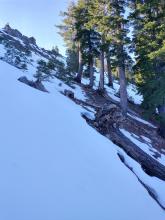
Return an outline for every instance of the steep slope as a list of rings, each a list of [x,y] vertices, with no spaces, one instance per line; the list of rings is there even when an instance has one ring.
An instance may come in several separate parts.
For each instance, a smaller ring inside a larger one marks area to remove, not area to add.
[[[36,41],[34,37],[29,37],[25,36],[20,32],[16,29],[11,28],[8,24],[4,28],[0,29],[0,60],[2,60],[24,71],[30,78],[35,74],[36,70],[36,66],[38,65],[38,61],[42,59],[43,60],[47,62],[48,61],[52,61],[55,65],[55,74],[60,74],[61,69],[64,65],[64,58],[59,52],[57,48],[55,48],[51,50],[47,50],[38,46]],[[28,70],[29,72],[26,71]]]
[[[117,146],[90,128],[80,116],[82,109],[54,90],[54,92],[49,94],[42,93],[18,82],[17,79],[23,73],[0,60],[0,90],[1,98],[0,131],[0,172],[1,176],[0,187],[0,219],[5,220],[17,219],[18,220],[52,220],[56,219],[61,220],[96,220],[105,219],[127,220],[152,219],[163,220],[165,217],[165,213],[153,200],[131,172],[122,164],[117,155]]]

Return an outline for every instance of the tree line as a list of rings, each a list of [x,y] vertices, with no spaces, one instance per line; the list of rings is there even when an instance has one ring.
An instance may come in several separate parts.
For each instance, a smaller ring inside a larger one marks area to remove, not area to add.
[[[80,83],[82,79],[84,66],[87,66],[90,80],[89,85],[92,88],[94,84],[94,68],[95,64],[99,59],[100,73],[100,77],[98,90],[102,92],[104,91],[105,78],[105,62],[108,75],[108,85],[113,87],[113,78],[112,73],[114,70],[118,73],[120,85],[120,94],[121,106],[123,114],[126,115],[128,108],[126,82],[126,72],[129,71],[133,74],[134,80],[138,87],[140,93],[143,95],[144,99],[142,105],[149,116],[157,114],[161,121],[165,120],[165,0],[78,0],[78,1],[70,3],[66,11],[61,14],[63,18],[62,24],[58,26],[59,32],[63,38],[68,49],[67,52],[70,57],[66,58],[70,61],[72,56],[77,62],[77,70],[76,81]]]

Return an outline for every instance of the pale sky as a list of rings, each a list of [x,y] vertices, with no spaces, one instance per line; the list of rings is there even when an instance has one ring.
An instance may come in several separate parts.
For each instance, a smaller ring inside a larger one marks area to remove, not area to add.
[[[18,29],[25,35],[30,36],[34,36],[36,39],[39,46],[50,49],[54,46],[58,46],[60,50],[63,55],[65,50],[63,45],[64,45],[62,38],[58,34],[55,25],[60,23],[61,17],[59,16],[60,12],[65,10],[70,0],[0,0],[0,29],[8,22],[13,28]]]

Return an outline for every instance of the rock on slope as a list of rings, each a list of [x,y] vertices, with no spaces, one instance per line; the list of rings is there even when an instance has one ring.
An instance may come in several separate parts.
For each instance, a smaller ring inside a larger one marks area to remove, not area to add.
[[[153,200],[131,172],[122,164],[117,155],[117,146],[98,133],[87,125],[80,115],[82,109],[54,90],[54,92],[49,94],[42,93],[18,82],[17,79],[23,72],[1,61],[0,62],[0,90],[1,98],[0,131],[0,172],[1,176],[0,187],[0,219],[7,220],[15,219],[20,220],[52,220],[56,219],[61,220],[107,220],[111,219],[120,220],[140,220],[138,219],[163,220],[165,217],[165,213]]]
[[[54,49],[50,50],[47,50],[38,46],[34,37],[29,37],[25,36],[20,32],[17,30],[12,28],[8,25],[7,25],[2,29],[0,29],[0,59],[16,67],[25,71],[29,70],[29,72],[31,72],[30,76],[32,76],[35,72],[36,71],[37,61],[41,60],[41,59],[46,61],[50,60],[54,62],[57,74],[59,73],[59,68],[64,65],[64,58],[63,56],[59,54],[58,50]]]

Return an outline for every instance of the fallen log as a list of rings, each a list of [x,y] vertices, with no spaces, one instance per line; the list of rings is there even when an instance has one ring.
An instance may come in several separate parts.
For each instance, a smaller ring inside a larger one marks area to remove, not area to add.
[[[132,142],[120,132],[119,127],[120,129],[120,125],[122,125],[126,122],[128,122],[128,118],[123,117],[119,106],[119,103],[117,104],[113,102],[113,104],[109,104],[102,107],[92,104],[86,101],[79,100],[75,98],[74,97],[74,102],[84,107],[84,106],[88,106],[94,108],[96,112],[96,116],[95,120],[91,120],[90,118],[86,117],[83,114],[83,118],[86,119],[87,123],[93,127],[99,132],[103,135],[107,137],[114,143],[124,150],[129,156],[135,160],[140,164],[142,168],[148,175],[157,177],[158,178],[165,181],[165,166],[164,166],[156,160],[146,153],[139,147]],[[137,123],[137,126],[141,127],[141,123]]]
[[[120,131],[116,129],[112,129],[108,136],[109,139],[114,143],[124,150],[129,156],[135,160],[140,164],[142,168],[148,175],[157,177],[158,178],[165,181],[165,166],[164,166],[156,160],[149,155],[136,145],[123,135]]]
[[[138,176],[132,167],[128,165],[128,164],[125,160],[124,156],[119,153],[118,154],[118,155],[123,164],[130,170],[132,171],[135,176],[136,176],[138,180],[144,187],[148,192],[150,196],[154,199],[163,210],[165,210],[165,206],[162,205],[159,200],[157,196],[157,195],[154,190],[143,182]]]
[[[106,106],[101,109],[96,113],[96,117],[94,121],[88,121],[93,127],[103,135],[107,137],[114,143],[123,149],[128,155],[139,163],[144,171],[150,176],[154,176],[162,180],[165,180],[165,166],[160,163],[145,152],[138,146],[135,144],[120,131],[120,127],[121,127],[128,122],[128,119],[122,115],[121,111],[119,107],[113,104],[111,104],[106,107]]]

